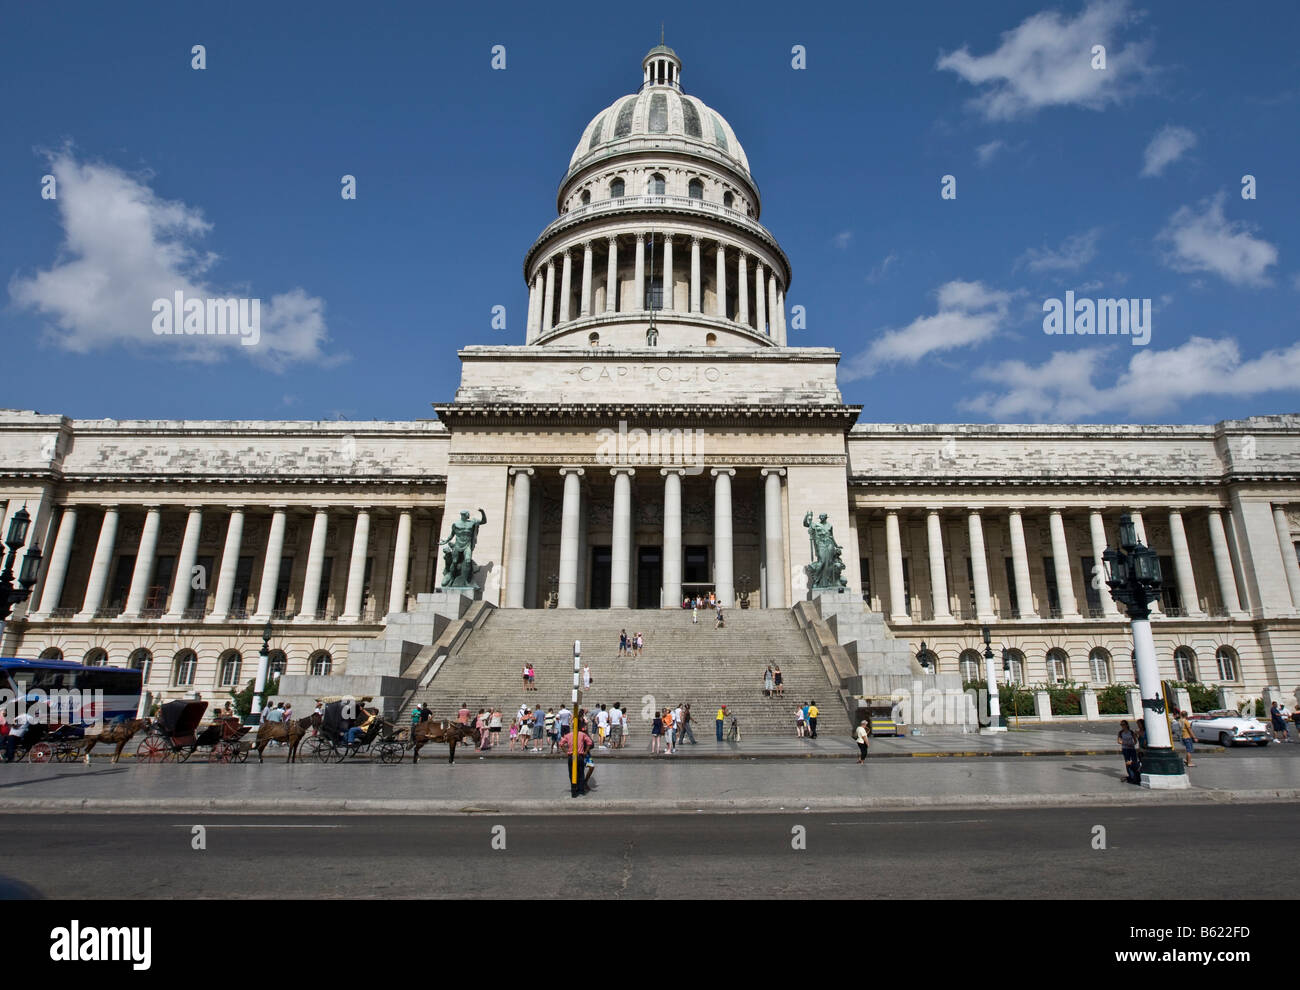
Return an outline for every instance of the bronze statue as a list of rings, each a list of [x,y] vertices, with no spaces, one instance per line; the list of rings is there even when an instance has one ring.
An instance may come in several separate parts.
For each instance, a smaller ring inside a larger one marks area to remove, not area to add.
[[[441,588],[477,588],[473,581],[473,575],[476,568],[472,555],[476,545],[478,527],[487,523],[485,511],[479,508],[480,519],[476,521],[471,520],[469,510],[462,510],[459,519],[452,522],[449,537],[438,545],[443,547],[444,570],[441,581]]]
[[[847,586],[847,580],[841,576],[845,566],[842,557],[842,547],[836,543],[832,527],[825,512],[821,514],[818,522],[813,523],[813,514],[810,510],[805,516],[804,525],[809,529],[811,563],[805,567],[808,577],[810,590],[839,590]]]

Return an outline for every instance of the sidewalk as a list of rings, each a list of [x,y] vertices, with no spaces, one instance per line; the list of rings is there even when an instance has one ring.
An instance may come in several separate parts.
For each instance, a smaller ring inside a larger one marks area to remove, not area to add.
[[[1119,756],[1075,758],[920,760],[870,758],[864,767],[849,760],[766,759],[756,766],[741,760],[623,761],[596,754],[596,791],[577,801],[569,797],[564,763],[557,757],[527,757],[514,760],[459,758],[454,766],[433,758],[418,765],[345,764],[145,765],[17,764],[0,768],[0,814],[25,811],[178,813],[314,814],[544,814],[586,812],[649,814],[704,811],[807,811],[993,807],[1092,806],[1300,801],[1300,759],[1276,758],[1239,750],[1197,762],[1187,791],[1149,791],[1125,785]]]

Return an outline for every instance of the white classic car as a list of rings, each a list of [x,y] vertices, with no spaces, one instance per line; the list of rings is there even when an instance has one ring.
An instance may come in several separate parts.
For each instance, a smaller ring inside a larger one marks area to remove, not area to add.
[[[1217,742],[1225,747],[1240,743],[1252,743],[1258,746],[1267,746],[1271,738],[1264,722],[1231,710],[1224,710],[1207,713],[1194,714],[1189,717],[1192,732],[1196,741]]]

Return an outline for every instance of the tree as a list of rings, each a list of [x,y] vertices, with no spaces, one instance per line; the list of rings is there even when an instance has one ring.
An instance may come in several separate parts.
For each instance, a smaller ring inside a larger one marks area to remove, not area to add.
[[[251,680],[240,690],[230,692],[236,712],[242,719],[250,715],[255,691],[255,680]],[[263,700],[275,696],[278,692],[279,676],[268,675],[263,694]]]

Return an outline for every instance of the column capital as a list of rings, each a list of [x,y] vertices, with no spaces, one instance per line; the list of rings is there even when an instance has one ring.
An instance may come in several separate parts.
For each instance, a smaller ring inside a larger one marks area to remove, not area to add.
[[[580,477],[585,474],[585,469],[581,467],[567,466],[559,468],[559,475],[564,476],[570,474],[576,475]]]
[[[1169,514],[1177,514],[1181,516],[1182,513],[1186,507],[1181,505],[1170,505],[1164,507]]]
[[[626,473],[630,477],[634,476],[636,472],[634,468],[621,466],[619,467],[610,468],[610,475],[615,476]]]
[[[326,504],[312,504],[308,507],[315,513],[325,513],[336,507]]]
[[[1221,515],[1224,511],[1228,511],[1224,507],[1216,506],[1206,506],[1205,509],[1210,515]]]
[[[229,504],[224,506],[225,509],[230,512],[243,512],[247,506],[243,504]]]
[[[518,474],[524,474],[531,477],[535,473],[533,467],[515,467],[513,466],[508,469],[508,474],[511,476]]]
[[[1026,506],[1022,504],[1016,504],[1002,507],[1010,514],[1021,515],[1026,511]]]
[[[374,506],[370,505],[354,505],[350,507],[359,515],[363,514],[368,515],[374,510]]]
[[[734,468],[714,468],[710,470],[710,475],[716,478],[720,475],[734,476],[736,472]]]
[[[674,235],[670,232],[661,232],[659,235],[664,243],[671,243]],[[650,236],[654,236],[653,232]]]
[[[206,506],[202,503],[194,503],[188,502],[183,504],[183,508],[190,512],[197,511],[202,511]]]
[[[787,469],[783,467],[770,467],[761,469],[760,473],[762,477],[766,477],[771,474],[783,477],[787,474]]]
[[[275,512],[286,512],[290,507],[288,503],[270,503],[263,507],[269,509]]]
[[[159,511],[161,508],[161,503],[155,502],[148,503],[141,503],[136,506],[143,509],[148,512],[153,511]]]
[[[696,234],[697,235],[691,235],[691,242],[692,246],[698,246],[703,239],[700,235]]]
[[[926,506],[925,509],[927,516],[936,516],[944,512],[946,507],[942,506]]]
[[[611,234],[606,236],[607,242],[611,245],[615,244],[618,239],[619,234]]]
[[[686,468],[661,468],[659,474],[664,477],[671,475],[685,476],[686,472]]]
[[[1090,505],[1086,507],[1090,513],[1103,514],[1110,507],[1101,505]]]
[[[969,515],[977,515],[986,510],[987,507],[982,505],[968,505],[964,507]]]

